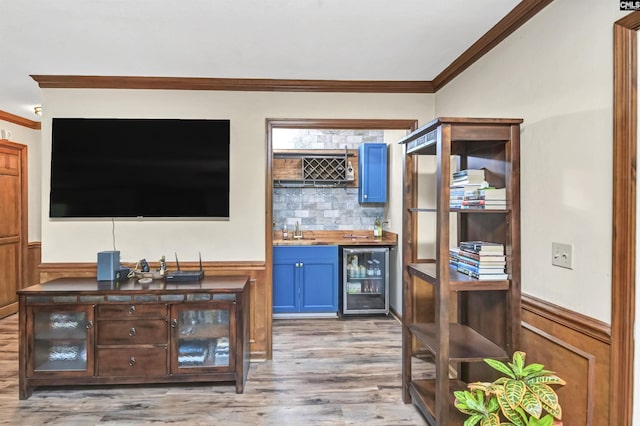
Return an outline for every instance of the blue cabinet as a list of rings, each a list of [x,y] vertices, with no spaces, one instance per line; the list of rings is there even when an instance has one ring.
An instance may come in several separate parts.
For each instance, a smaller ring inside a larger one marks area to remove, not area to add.
[[[358,194],[360,203],[385,203],[387,196],[387,145],[384,143],[362,143],[359,148],[359,189]]]
[[[326,313],[337,312],[338,306],[338,246],[278,246],[273,248],[273,313]]]

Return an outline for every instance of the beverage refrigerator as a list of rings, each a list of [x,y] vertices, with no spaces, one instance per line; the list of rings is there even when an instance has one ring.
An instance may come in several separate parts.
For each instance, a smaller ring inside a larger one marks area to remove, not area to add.
[[[341,288],[339,301],[340,303],[339,312],[341,316],[358,315],[389,314],[389,247],[341,247]]]

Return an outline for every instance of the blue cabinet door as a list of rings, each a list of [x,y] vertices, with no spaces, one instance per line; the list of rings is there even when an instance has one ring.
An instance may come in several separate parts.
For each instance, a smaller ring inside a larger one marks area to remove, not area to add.
[[[358,194],[360,203],[385,203],[387,196],[387,145],[384,143],[362,143],[359,148],[359,190]]]
[[[338,246],[282,246],[273,248],[273,313],[312,313],[337,312],[338,298]]]
[[[322,260],[306,261],[301,271],[301,301],[300,312],[337,312],[337,303],[338,299],[337,290],[337,255],[335,260],[327,260],[323,262]]]
[[[299,271],[295,263],[273,263],[273,313],[289,313],[298,311],[297,294],[297,276]]]

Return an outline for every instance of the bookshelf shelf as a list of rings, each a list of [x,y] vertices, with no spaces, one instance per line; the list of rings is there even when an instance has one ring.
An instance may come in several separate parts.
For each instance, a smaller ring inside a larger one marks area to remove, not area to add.
[[[520,316],[520,253],[519,149],[520,119],[438,118],[400,140],[405,147],[404,222],[410,226],[403,234],[403,401],[414,403],[430,425],[461,425],[466,417],[453,407],[453,390],[464,389],[468,382],[491,379],[491,370],[481,361],[486,358],[508,359],[519,344]],[[506,279],[492,280],[474,278],[457,271],[459,267],[450,265],[450,247],[456,247],[465,241],[483,241],[497,243],[503,250]],[[456,170],[456,182],[465,180],[464,175],[480,174],[463,171],[484,169],[484,178],[491,187],[501,189],[500,196],[492,198],[492,204],[503,204],[504,208],[483,209],[451,208],[460,201],[470,205],[475,198],[455,198],[451,195],[452,175]],[[412,376],[412,361],[426,350],[433,355],[436,373],[432,381]],[[435,168],[432,179],[423,178],[425,172],[418,173],[419,162],[414,156],[430,156]],[[428,202],[436,208],[418,207],[430,193],[434,199]],[[425,247],[433,247],[433,258],[424,258]],[[417,213],[434,213],[426,220],[421,220]],[[424,289],[425,282],[434,288],[430,291]]]
[[[448,281],[449,289],[455,291],[473,291],[496,290],[508,290],[510,286],[509,280],[480,280],[469,276],[459,272],[453,267],[449,267],[449,279]],[[436,264],[432,263],[416,263],[408,265],[409,274],[419,278],[433,285],[438,285],[439,281],[437,278]]]

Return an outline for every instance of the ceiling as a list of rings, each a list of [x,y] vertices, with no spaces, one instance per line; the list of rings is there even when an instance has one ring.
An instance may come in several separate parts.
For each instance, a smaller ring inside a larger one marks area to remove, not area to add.
[[[168,0],[1,0],[0,5],[0,110],[36,121],[32,108],[41,103],[40,89],[30,75],[78,75],[337,80],[431,81],[521,1],[517,0]]]

